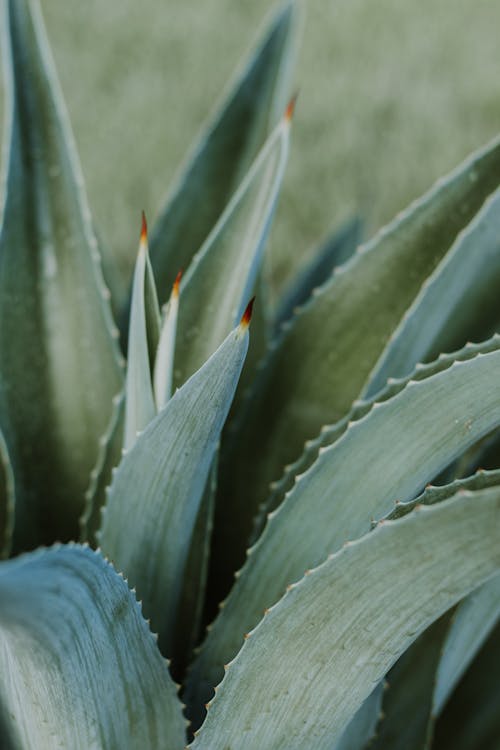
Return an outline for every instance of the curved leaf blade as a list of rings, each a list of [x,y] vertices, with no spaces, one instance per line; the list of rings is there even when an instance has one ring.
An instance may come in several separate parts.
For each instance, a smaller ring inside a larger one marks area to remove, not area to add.
[[[183,577],[194,527],[222,428],[230,406],[248,347],[248,323],[244,318],[204,366],[179,389],[165,407],[138,438],[131,450],[125,455],[114,475],[103,514],[103,522],[98,538],[101,547],[117,568],[125,573],[142,600],[146,616],[151,619],[153,629],[159,633],[159,642],[163,652],[171,655],[173,636]]]
[[[63,747],[83,750],[120,747],[155,750],[160,747],[182,750],[185,744],[185,723],[176,687],[158,650],[155,640],[142,616],[139,605],[126,583],[99,554],[77,544],[37,552],[0,565],[0,703],[7,729],[16,739],[13,745],[14,750],[30,747]]]
[[[78,521],[89,474],[97,458],[97,439],[104,433],[111,414],[113,396],[121,389],[122,373],[115,330],[109,307],[109,294],[104,286],[97,247],[67,118],[45,35],[38,2],[10,1],[3,3],[2,45],[5,49],[7,102],[6,143],[9,147],[2,226],[0,230],[0,359],[1,363],[0,418],[11,458],[16,484],[16,523],[14,531],[14,549],[27,548],[58,538],[64,540],[78,535]]]
[[[193,705],[203,704],[220,678],[222,665],[236,653],[243,633],[256,625],[263,610],[277,601],[288,585],[347,541],[358,537],[370,529],[370,519],[382,519],[394,506],[396,501],[403,503],[414,498],[421,488],[469,446],[500,424],[500,402],[497,383],[500,364],[500,350],[467,361],[457,362],[448,369],[419,382],[410,382],[405,389],[386,402],[376,404],[364,418],[354,424],[331,446],[323,448],[313,466],[300,477],[280,507],[270,515],[264,532],[251,550],[229,596],[210,630],[192,669],[187,700]]]
[[[479,151],[412,205],[355,254],[313,298],[295,318],[271,352],[242,413],[237,439],[222,448],[219,505],[224,508],[225,525],[218,530],[214,549],[225,550],[226,566],[234,570],[241,564],[257,505],[265,499],[270,483],[280,476],[284,467],[299,455],[306,440],[318,434],[323,424],[332,423],[343,417],[355,399],[359,396],[393,332],[425,281],[448,250],[461,229],[467,225],[500,181],[500,138]],[[225,581],[227,591],[230,581]]]
[[[249,634],[237,657],[230,663],[193,748],[201,750],[226,744],[237,750],[253,747],[294,750],[313,744],[315,748],[327,750],[394,662],[426,627],[473,588],[498,571],[500,564],[498,533],[500,526],[500,490],[493,488],[476,494],[466,493],[433,507],[422,506],[419,511],[395,522],[386,522],[372,533],[346,547],[289,589],[284,597],[268,611],[256,629]],[[287,638],[277,638],[276,633],[287,632]],[[464,549],[474,550],[474,554],[463,555]],[[345,606],[347,596],[351,606]]]
[[[472,222],[459,234],[453,246],[427,280],[395,332],[370,377],[364,396],[373,395],[383,387],[389,377],[401,377],[407,375],[417,362],[435,358],[441,351],[449,351],[463,344],[465,340],[479,340],[498,320],[498,291],[500,284],[500,190],[496,190],[487,200]]]

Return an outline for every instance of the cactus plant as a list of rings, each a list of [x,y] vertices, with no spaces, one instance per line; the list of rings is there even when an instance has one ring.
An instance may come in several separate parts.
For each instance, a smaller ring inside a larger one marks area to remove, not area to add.
[[[363,750],[367,748],[495,747],[498,741],[497,683],[487,679],[488,663],[498,661],[500,477],[498,436],[500,425],[498,294],[500,283],[500,140],[478,151],[357,251],[358,221],[324,246],[274,310],[265,305],[263,255],[287,160],[294,103],[289,96],[290,70],[296,47],[299,9],[294,1],[282,6],[214,119],[210,121],[149,237],[144,214],[131,292],[119,315],[126,362],[112,313],[113,263],[97,240],[37,0],[3,0],[2,34],[8,98],[0,259],[0,709],[0,739],[4,748],[185,748],[314,748]],[[479,694],[487,710],[463,711],[461,700]]]

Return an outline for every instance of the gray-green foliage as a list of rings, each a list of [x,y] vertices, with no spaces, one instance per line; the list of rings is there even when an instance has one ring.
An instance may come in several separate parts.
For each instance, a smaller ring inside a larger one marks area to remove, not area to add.
[[[129,321],[125,371],[72,139],[36,0],[2,0],[2,37],[9,97],[0,256],[0,556],[0,597],[0,744],[8,750],[171,748],[232,748],[353,750],[431,748],[455,717],[465,725],[463,748],[475,731],[492,750],[500,737],[500,722],[491,707],[498,691],[484,679],[488,652],[498,662],[500,554],[500,469],[463,476],[463,467],[498,464],[500,340],[498,335],[500,147],[497,140],[477,153],[356,253],[359,221],[347,226],[306,265],[273,316],[260,295],[250,331],[254,290],[265,290],[263,254],[289,151],[293,103],[285,108],[299,12],[293,0],[281,7],[215,118],[207,126],[152,232],[150,261],[144,216],[131,294],[119,317]],[[202,632],[249,544],[246,560],[206,637]],[[460,696],[474,690],[482,696],[485,712],[464,713]],[[112,259],[103,268],[114,290]],[[445,485],[425,487],[439,476]]]

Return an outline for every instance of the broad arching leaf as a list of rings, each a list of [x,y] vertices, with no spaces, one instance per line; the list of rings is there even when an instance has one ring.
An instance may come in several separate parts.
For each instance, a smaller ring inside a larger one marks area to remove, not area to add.
[[[317,435],[322,426],[342,418],[363,389],[371,372],[407,309],[419,292],[422,285],[452,245],[457,235],[472,219],[488,196],[500,184],[500,138],[474,155],[404,212],[354,255],[301,311],[287,330],[282,340],[273,350],[248,400],[246,412],[241,421],[238,437],[222,448],[219,505],[224,508],[225,526],[218,529],[214,550],[222,550],[232,571],[241,564],[256,507],[267,495],[269,484],[280,476],[284,466],[299,456],[305,441]]]
[[[208,708],[208,715],[192,747],[196,750],[228,746],[235,750],[259,748],[263,750],[298,750],[312,746],[317,750],[328,750],[389,668],[423,630],[466,594],[500,569],[498,533],[500,526],[500,489],[494,488],[475,493],[464,493],[433,507],[423,507],[402,519],[385,523],[373,532],[352,543],[289,588],[285,596],[265,614],[258,626],[249,634],[236,658],[226,667],[226,674]]]
[[[206,640],[192,669],[187,700],[194,705],[204,703],[220,678],[222,666],[236,653],[243,633],[255,626],[265,608],[271,606],[283,593],[287,585],[298,579],[306,569],[318,564],[330,553],[369,530],[371,519],[382,519],[398,500],[402,503],[415,497],[422,487],[468,447],[500,424],[500,401],[497,384],[500,365],[499,349],[467,361],[457,362],[448,369],[419,382],[410,382],[405,389],[387,401],[375,405],[365,417],[351,425],[337,442],[321,450],[318,458],[309,470],[300,477],[279,508],[271,514],[264,532],[251,550],[223,607],[208,633]]]
[[[160,646],[165,654],[172,655],[172,641],[185,568],[196,519],[220,436],[236,387],[248,346],[248,328],[249,316],[245,315],[240,325],[234,329],[215,353],[175,394],[165,407],[138,438],[115,472],[103,513],[103,523],[97,538],[104,552],[137,590],[146,614],[159,636]]]
[[[293,99],[280,122],[266,142],[198,253],[194,257],[183,279],[175,357],[175,381],[179,386],[213,353],[240,318],[247,302],[254,290],[262,260],[263,252],[284,174],[289,148],[290,126],[294,103]]]
[[[7,732],[11,742],[1,745],[8,750],[63,748],[78,750],[150,749],[181,750],[185,744],[185,723],[176,688],[133,594],[125,582],[99,554],[77,544],[40,551],[0,564],[0,717],[0,729]]]
[[[45,35],[38,0],[8,0],[3,3],[2,46],[5,50],[7,107],[6,140],[7,170],[0,242],[0,420],[11,460],[16,486],[16,522],[14,532],[14,550],[25,549],[56,539],[63,540],[76,537],[89,475],[97,459],[99,437],[105,432],[112,410],[112,397],[121,390],[122,374],[114,326],[100,267],[100,261],[73,141]]]

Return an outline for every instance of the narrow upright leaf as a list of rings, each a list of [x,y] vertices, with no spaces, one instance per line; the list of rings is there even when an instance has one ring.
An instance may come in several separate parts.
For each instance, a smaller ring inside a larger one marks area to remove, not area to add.
[[[177,691],[137,602],[125,582],[99,554],[77,544],[40,551],[0,565],[0,717],[0,730],[8,735],[10,742],[1,746],[9,750],[25,750],[29,748],[69,748],[76,750],[113,750],[120,747],[129,750],[181,750],[185,745],[185,723]]]
[[[465,493],[432,507],[423,506],[406,517],[383,525],[340,551],[288,589],[286,595],[266,613],[258,625],[247,637],[237,657],[227,666],[226,674],[208,708],[208,715],[192,747],[197,750],[228,746],[235,750],[301,750],[306,747],[329,750],[364,701],[394,663],[422,631],[461,598],[500,569],[498,534],[500,519],[500,489],[494,488],[475,493]],[[286,638],[277,638],[275,634],[286,632]],[[464,550],[473,550],[474,554],[464,555]],[[347,596],[351,605],[345,606]]]
[[[285,3],[271,21],[263,39],[234,82],[228,94],[203,130],[154,227],[151,239],[151,259],[162,303],[164,302],[179,267],[187,269],[192,258],[207,237],[271,131],[279,120],[290,95],[289,86],[297,46],[299,9],[296,0]]]
[[[497,575],[475,591],[461,603],[455,614],[445,642],[444,647],[437,674],[433,703],[433,713],[436,717],[441,713],[446,702],[463,675],[481,647],[500,620],[500,575]]]
[[[388,377],[401,377],[407,375],[418,362],[434,358],[444,351],[449,351],[463,345],[466,340],[480,340],[490,333],[492,327],[500,318],[498,299],[500,284],[500,190],[496,190],[487,200],[472,222],[459,234],[453,246],[427,280],[413,303],[407,311],[371,375],[364,395],[373,395],[384,386]]]
[[[119,569],[124,572],[142,600],[146,616],[151,619],[153,629],[159,633],[160,645],[164,653],[171,655],[172,640],[185,567],[195,523],[222,428],[230,406],[248,347],[248,316],[237,326],[214,354],[174,395],[160,413],[138,438],[131,450],[125,455],[114,476],[103,516],[103,524],[98,536],[101,547]]]
[[[104,433],[111,415],[113,397],[122,387],[122,372],[114,327],[81,175],[37,0],[8,0],[2,4],[2,45],[6,67],[6,141],[7,169],[0,242],[0,420],[11,459],[16,486],[16,522],[14,532],[14,549],[29,548],[54,539],[76,538],[89,474],[97,458],[99,437]]]
[[[180,288],[181,272],[179,272],[173,285],[170,299],[165,310],[160,333],[154,366],[153,380],[156,409],[160,411],[172,395],[174,360]]]
[[[145,428],[157,413],[153,394],[152,373],[159,338],[160,318],[158,303],[148,256],[146,219],[143,215],[139,251],[134,274],[128,343],[126,384],[125,395],[125,418],[124,447],[127,451],[134,444],[137,434]]]
[[[175,383],[180,386],[213,353],[242,315],[246,303],[254,290],[262,258],[262,254],[282,181],[289,148],[290,124],[294,106],[291,102],[281,121],[268,139],[200,250],[193,259],[184,279],[179,317],[175,362]]]

